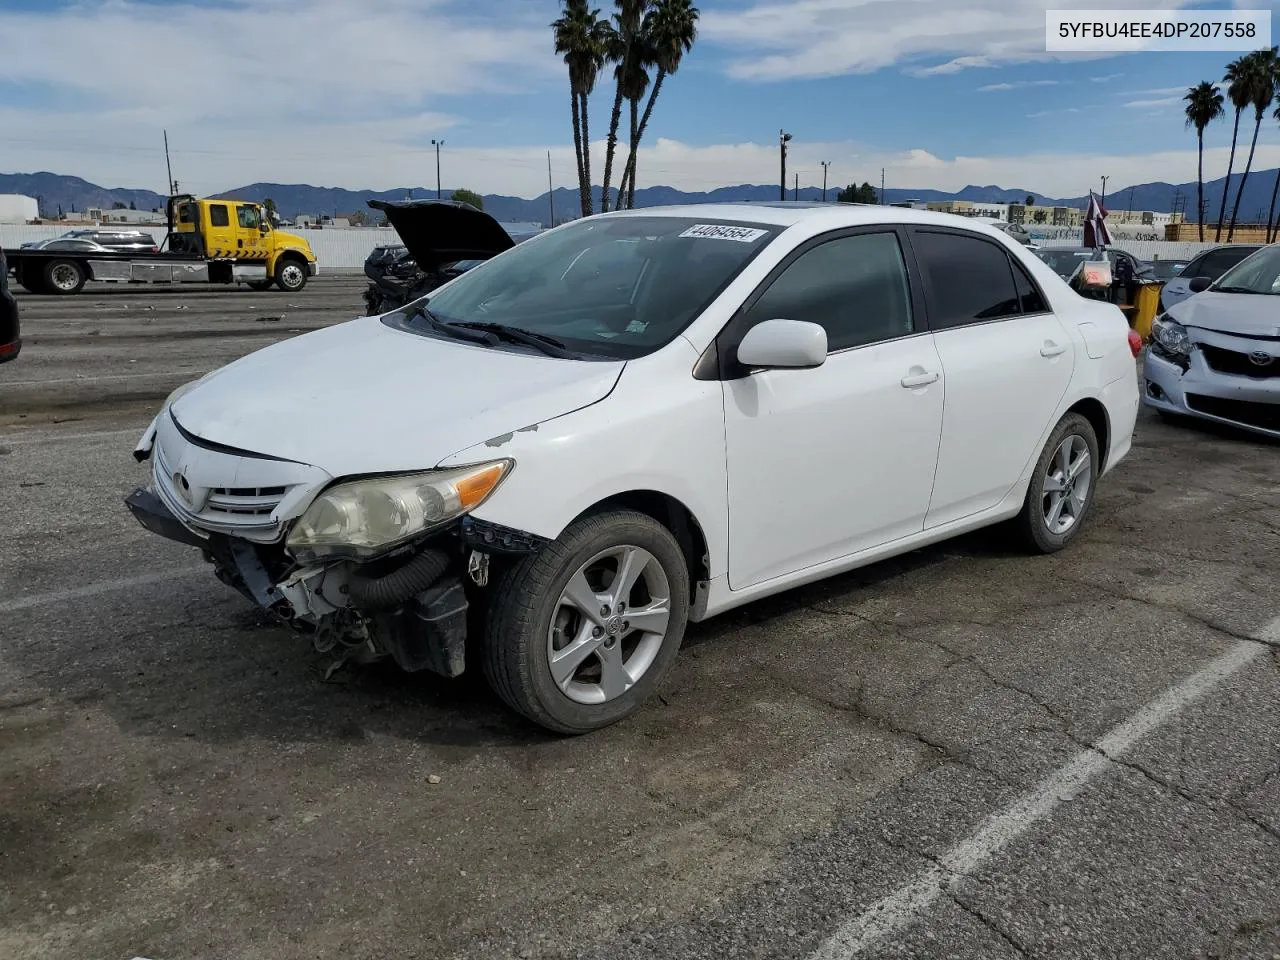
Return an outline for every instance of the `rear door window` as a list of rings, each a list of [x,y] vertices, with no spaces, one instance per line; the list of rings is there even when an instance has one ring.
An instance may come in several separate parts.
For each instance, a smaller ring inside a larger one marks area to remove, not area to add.
[[[974,235],[916,229],[911,232],[911,241],[929,293],[929,321],[935,331],[1017,316],[1022,310],[1010,257],[1003,247],[994,242]]]
[[[210,204],[209,211],[210,225],[214,227],[224,227],[229,226],[230,222],[228,210],[226,204]]]

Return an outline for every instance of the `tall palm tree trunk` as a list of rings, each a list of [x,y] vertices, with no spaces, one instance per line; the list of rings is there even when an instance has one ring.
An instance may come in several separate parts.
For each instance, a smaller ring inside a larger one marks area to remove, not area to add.
[[[1238,213],[1256,149],[1256,143],[1259,133],[1263,115],[1259,113],[1255,124],[1255,128],[1245,169],[1238,189],[1228,234],[1228,243],[1232,239],[1237,221]]]
[[[584,179],[583,162],[582,133],[579,98],[576,89],[571,89],[572,120],[575,150],[576,167],[581,200]]]
[[[1203,221],[1204,207],[1203,156],[1204,144],[1202,127],[1198,131],[1198,168],[1197,217],[1199,241],[1204,243],[1204,225]]]
[[[584,92],[581,96],[581,113],[583,148],[583,172],[582,199],[584,216],[591,216],[593,212],[593,203],[590,167],[590,144],[588,120],[588,97]]]
[[[623,175],[623,181],[629,184],[630,195],[634,196],[635,171],[637,163],[638,146],[642,140],[657,99],[666,75],[666,71],[659,69],[656,75],[644,110],[641,116],[636,135],[636,145],[629,157],[627,165]]]
[[[630,148],[627,166],[634,169],[635,156],[637,147],[638,129],[638,99],[632,99],[629,104],[630,110]],[[634,178],[628,180],[627,189],[627,209],[632,209],[634,205]]]
[[[1241,110],[1237,108],[1235,114],[1235,123],[1227,173],[1224,184],[1215,238],[1215,242],[1221,242],[1222,231],[1225,219],[1225,207],[1230,188],[1230,180],[1233,168],[1237,143],[1238,131]]]
[[[607,142],[603,183],[602,187],[601,206],[602,212],[608,212],[609,208],[612,171],[618,139],[617,133],[621,118],[621,112],[623,97],[620,83],[615,94]],[[619,197],[622,193],[622,184],[619,183]]]
[[[1270,243],[1280,239],[1280,214],[1274,217],[1278,198],[1280,194],[1280,169],[1277,169],[1277,174],[1273,188],[1267,219],[1267,226],[1268,232],[1265,239]]]

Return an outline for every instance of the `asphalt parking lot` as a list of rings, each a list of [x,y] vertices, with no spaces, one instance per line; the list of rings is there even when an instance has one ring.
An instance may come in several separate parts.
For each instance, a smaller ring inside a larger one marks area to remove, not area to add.
[[[0,957],[25,958],[637,958],[1278,958],[1280,945],[1280,447],[1253,438],[1141,416],[1133,454],[1103,481],[1083,538],[1055,557],[1027,557],[994,532],[974,535],[765,601],[693,628],[663,695],[633,719],[580,739],[551,738],[504,710],[477,674],[454,682],[377,667],[344,669],[325,681],[327,662],[215,580],[193,552],[145,533],[121,502],[146,476],[129,451],[167,391],[251,349],[361,313],[359,279],[319,277],[300,294],[118,288],[67,298],[20,297],[26,346],[0,375],[0,925]]]

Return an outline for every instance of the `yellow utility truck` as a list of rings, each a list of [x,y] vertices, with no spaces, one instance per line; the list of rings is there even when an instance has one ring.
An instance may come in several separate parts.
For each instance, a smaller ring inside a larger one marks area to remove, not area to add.
[[[287,292],[298,292],[318,270],[317,260],[306,238],[274,228],[261,204],[247,201],[178,195],[169,198],[167,206],[168,234],[156,253],[119,250],[91,240],[61,238],[4,253],[18,283],[30,292],[65,295],[79,292],[88,281],[167,283],[242,283],[256,290],[265,290],[274,285]]]

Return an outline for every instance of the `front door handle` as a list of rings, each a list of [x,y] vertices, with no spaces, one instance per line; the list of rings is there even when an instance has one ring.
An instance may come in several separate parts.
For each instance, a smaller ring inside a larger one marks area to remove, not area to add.
[[[1040,356],[1048,358],[1055,357],[1064,353],[1067,349],[1065,345],[1058,344],[1050,340],[1046,340],[1040,350]]]
[[[917,374],[908,375],[900,380],[902,387],[910,389],[925,386],[936,382],[940,377],[939,372],[924,372]]]

